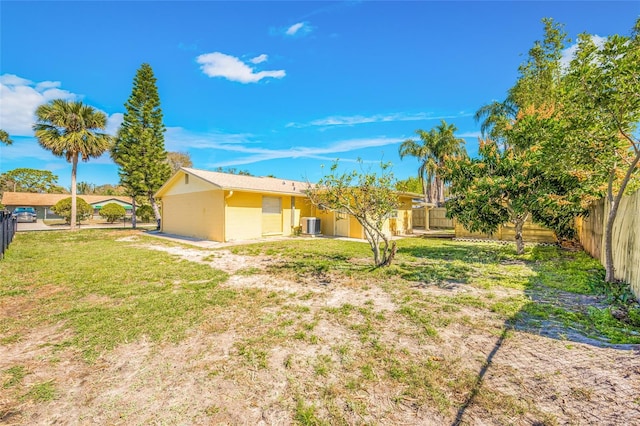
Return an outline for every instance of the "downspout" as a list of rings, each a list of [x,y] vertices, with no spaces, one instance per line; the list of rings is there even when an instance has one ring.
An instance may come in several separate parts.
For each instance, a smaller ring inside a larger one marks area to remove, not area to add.
[[[230,199],[233,196],[234,192],[233,190],[230,190],[228,194],[224,197],[225,200],[224,205],[223,216],[224,214],[223,221],[223,225],[222,230],[223,234],[222,239],[225,243],[227,241],[226,234],[226,227],[227,223],[226,219],[227,213],[227,204],[226,200]]]
[[[291,229],[293,233],[295,233],[294,228],[295,230],[295,213],[296,209],[295,202],[295,196],[291,196]]]

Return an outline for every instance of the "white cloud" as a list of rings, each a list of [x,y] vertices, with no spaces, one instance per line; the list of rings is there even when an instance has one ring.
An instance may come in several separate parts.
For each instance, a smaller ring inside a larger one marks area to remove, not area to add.
[[[13,85],[11,86],[20,85],[28,85],[32,83],[31,81],[22,78],[12,74],[2,74],[4,75],[0,75],[0,83],[6,85]]]
[[[361,149],[391,145],[401,143],[401,139],[388,138],[382,137],[383,138],[356,139],[340,141],[321,147],[294,147],[278,150],[255,147],[237,146],[225,146],[217,148],[251,155],[245,155],[209,165],[211,167],[223,167],[248,164],[277,159],[294,158],[308,158],[324,160],[333,160],[336,158],[326,157],[330,154],[345,153]]]
[[[37,107],[54,99],[60,98],[68,100],[74,100],[80,97],[68,91],[59,88],[60,82],[47,81],[36,83],[12,74],[5,74],[0,77],[0,98],[2,101],[0,104],[0,128],[6,131],[12,136],[29,136],[33,135],[32,126],[34,122],[34,114]]]
[[[250,62],[254,64],[258,64],[267,61],[269,55],[263,54],[260,55],[251,59]]]
[[[336,157],[326,157],[333,154],[350,152],[356,150],[391,145],[401,143],[404,138],[389,138],[385,137],[375,138],[342,140],[316,147],[293,147],[282,149],[275,149],[263,148],[255,135],[249,134],[231,134],[218,132],[200,133],[192,133],[180,127],[169,127],[165,135],[165,146],[168,151],[183,151],[189,149],[216,150],[238,155],[237,157],[207,165],[207,167],[223,167],[247,164],[276,159],[293,158],[311,158],[325,160],[334,160]]]
[[[562,51],[562,56],[560,60],[560,65],[562,70],[568,70],[571,62],[574,58],[579,44],[575,43]],[[591,35],[592,40],[598,48],[602,48],[607,39],[606,37],[602,37],[597,35]]]
[[[288,27],[284,30],[284,34],[288,36],[304,36],[308,34],[314,30],[307,22],[298,22]]]
[[[481,132],[477,131],[475,132],[470,132],[460,133],[456,133],[455,136],[461,138],[478,138],[482,137],[482,136]]]
[[[119,128],[123,121],[123,113],[115,113],[109,116],[108,116],[106,129],[105,132],[110,135],[115,136]]]
[[[258,71],[241,61],[239,58],[218,52],[214,52],[201,55],[197,57],[197,61],[201,66],[201,70],[210,77],[222,77],[232,81],[237,81],[243,83],[254,83],[266,78],[283,78],[286,74],[284,70],[266,71]]]
[[[467,113],[462,113],[455,115],[434,115],[430,113],[391,113],[387,114],[377,114],[369,116],[333,116],[321,119],[314,120],[307,123],[288,123],[285,127],[290,127],[299,128],[317,126],[323,127],[338,126],[351,126],[363,124],[387,122],[408,121],[419,121],[457,118],[472,115]]]
[[[52,161],[52,158],[55,158],[51,152],[41,147],[35,138],[23,138],[25,139],[15,140],[13,144],[9,146],[1,146],[1,160],[22,160],[26,158],[42,161]],[[63,157],[60,162],[67,162]]]
[[[287,29],[285,33],[288,35],[295,35],[304,25],[304,23],[300,22],[302,23],[297,23],[291,26]]]
[[[217,132],[201,133],[192,133],[180,127],[167,127],[165,135],[165,144],[168,151],[183,151],[188,148],[201,149],[217,149],[232,150],[228,147],[244,144],[249,145],[256,142],[252,142],[253,135],[249,134],[233,134]]]

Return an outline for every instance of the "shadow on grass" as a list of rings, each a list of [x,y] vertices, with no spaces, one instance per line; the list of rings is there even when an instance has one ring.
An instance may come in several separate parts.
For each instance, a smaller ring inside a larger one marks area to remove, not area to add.
[[[558,340],[623,350],[640,350],[640,323],[631,324],[612,318],[610,301],[601,293],[605,274],[600,264],[583,252],[571,252],[555,246],[528,246],[525,255],[517,256],[513,245],[504,245],[480,243],[445,242],[424,246],[412,243],[399,249],[398,253],[406,257],[402,266],[405,272],[400,275],[406,280],[418,282],[415,288],[434,286],[454,292],[468,286],[490,289],[494,286],[522,290],[522,296],[507,297],[499,301],[490,302],[492,311],[505,316],[502,331],[478,373],[471,390],[459,409],[452,425],[462,424],[466,412],[471,407],[482,388],[485,375],[502,346],[510,330],[518,330]],[[460,296],[456,296],[457,302],[465,302]]]
[[[488,355],[486,360],[478,374],[474,383],[473,387],[466,400],[461,406],[457,413],[456,417],[451,426],[457,426],[461,424],[465,413],[468,407],[472,405],[476,397],[482,386],[485,375],[492,363],[494,357],[501,347],[508,333],[508,329],[504,328],[501,334],[490,353]]]

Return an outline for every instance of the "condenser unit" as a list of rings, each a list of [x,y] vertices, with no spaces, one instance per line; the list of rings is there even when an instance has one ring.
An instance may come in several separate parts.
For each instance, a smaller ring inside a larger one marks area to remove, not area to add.
[[[313,235],[317,235],[321,233],[320,219],[315,217],[301,217],[301,230],[303,234]]]

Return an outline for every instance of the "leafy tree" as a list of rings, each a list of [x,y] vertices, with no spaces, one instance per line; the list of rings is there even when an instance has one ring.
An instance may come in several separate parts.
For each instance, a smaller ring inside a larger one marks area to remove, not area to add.
[[[171,175],[175,174],[181,167],[192,167],[193,163],[190,156],[188,152],[167,152],[167,161],[171,169]]]
[[[622,196],[638,172],[640,161],[640,140],[638,130],[640,119],[640,18],[638,18],[630,36],[615,35],[608,37],[601,47],[597,46],[589,34],[580,34],[578,42],[578,48],[564,80],[565,95],[562,112],[568,128],[565,138],[560,142],[563,156],[572,173],[604,195],[609,206],[604,233],[604,246],[606,282],[615,282],[612,246],[612,230]]]
[[[108,195],[125,196],[127,192],[125,188],[120,185],[105,184],[96,186],[93,188],[93,193],[97,195]]]
[[[72,163],[71,186],[71,214],[70,218],[71,230],[76,230],[77,189],[76,182],[78,158],[87,161],[92,157],[97,158],[111,147],[111,136],[98,130],[105,130],[107,118],[105,114],[96,110],[92,107],[79,102],[70,102],[59,98],[46,104],[40,105],[36,110],[37,120],[33,127],[36,136],[41,146],[51,151],[56,156],[64,157]]]
[[[422,183],[418,177],[410,177],[404,180],[399,180],[396,184],[396,190],[403,192],[423,193]]]
[[[73,197],[68,197],[57,202],[51,209],[55,214],[64,218],[67,224],[71,224],[71,228],[75,228],[75,224],[87,219],[93,215],[94,210],[84,199],[77,197],[75,209],[73,206]]]
[[[235,168],[229,168],[217,167],[214,171],[222,173],[234,174],[248,176],[252,176],[252,175],[249,171],[245,170],[239,170]]]
[[[456,138],[454,134],[457,129],[454,124],[448,125],[444,119],[440,124],[427,132],[420,129],[416,130],[421,142],[410,139],[403,142],[398,149],[401,160],[406,156],[416,157],[420,163],[418,171],[418,175],[422,183],[426,201],[440,205],[444,204],[444,181],[441,176],[446,157],[458,157],[463,158],[467,156],[464,146],[464,139]]]
[[[80,181],[82,182],[78,182],[77,186],[77,190],[79,194],[87,195],[95,193],[95,185],[88,182]]]
[[[388,164],[381,164],[380,174],[375,174],[370,171],[362,170],[362,161],[360,173],[356,170],[339,174],[338,169],[338,161],[331,166],[330,173],[322,178],[317,185],[310,188],[307,193],[311,201],[316,207],[336,212],[346,213],[354,217],[362,226],[373,253],[375,267],[387,266],[391,264],[396,253],[396,242],[391,240],[383,231],[384,224],[397,208],[397,194],[394,190],[395,180]]]
[[[62,193],[66,192],[61,186],[57,185],[58,176],[49,171],[26,168],[16,168],[0,175],[0,190],[4,191],[38,193]]]
[[[544,19],[545,31],[544,40],[535,42],[526,61],[519,68],[520,76],[504,101],[491,103],[480,108],[476,114],[476,119],[481,122],[481,130],[488,138],[481,140],[480,158],[472,161],[455,162],[449,160],[447,170],[453,182],[452,189],[456,197],[448,204],[448,214],[462,223],[468,230],[493,233],[501,223],[513,223],[516,231],[515,237],[518,254],[525,252],[522,230],[525,221],[530,217],[536,222],[553,227],[559,236],[571,236],[573,218],[585,210],[576,191],[581,182],[556,163],[549,161],[553,154],[552,147],[563,134],[564,128],[558,113],[561,90],[561,72],[560,61],[566,36],[561,27],[549,19]]]
[[[137,213],[140,218],[143,222],[148,222],[150,221],[152,216],[153,216],[153,211],[150,205],[146,204],[143,204],[138,208]]]
[[[132,226],[136,225],[135,196],[144,196],[148,199],[157,220],[161,219],[159,209],[153,194],[160,188],[171,175],[171,169],[167,161],[167,153],[164,146],[164,135],[165,129],[156,82],[151,65],[144,63],[137,71],[133,81],[133,90],[125,105],[126,111],[113,148],[111,153],[114,160],[120,167],[119,172],[121,183],[127,190],[127,194],[133,198]]]
[[[492,234],[503,224],[510,223],[514,224],[516,249],[518,254],[524,254],[523,226],[532,214],[531,206],[535,204],[545,183],[544,178],[536,166],[538,162],[535,157],[538,153],[534,151],[518,151],[512,147],[502,150],[494,140],[481,140],[479,151],[480,158],[448,161],[445,176],[451,180],[453,197],[446,203],[448,217],[454,218],[470,231]]]
[[[126,216],[126,211],[124,207],[116,203],[108,203],[102,207],[99,211],[100,216],[107,220],[109,223],[113,223],[118,220]]]
[[[7,145],[11,145],[13,142],[8,133],[5,131],[1,129],[0,130],[0,143],[3,143]]]

